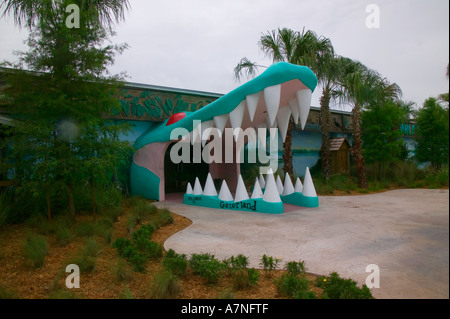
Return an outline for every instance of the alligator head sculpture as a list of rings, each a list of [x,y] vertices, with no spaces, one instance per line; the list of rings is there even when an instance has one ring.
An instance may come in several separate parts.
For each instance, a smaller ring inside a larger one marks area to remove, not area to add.
[[[193,143],[202,141],[204,129],[215,128],[220,133],[229,128],[246,130],[248,128],[278,128],[283,140],[285,139],[290,117],[304,129],[309,112],[312,94],[317,84],[317,76],[307,67],[280,62],[272,65],[265,72],[195,112],[184,112],[175,114],[165,121],[153,126],[138,138],[134,145],[136,151],[133,157],[130,175],[131,189],[132,195],[141,195],[147,199],[165,200],[164,157],[170,144],[187,140]],[[202,196],[214,197],[205,206],[222,208],[254,211],[255,201],[239,193],[246,187],[242,182],[239,165],[230,165],[218,163],[211,163],[204,192],[197,179],[193,189],[189,183],[185,203],[194,205]],[[254,188],[254,193],[265,190],[263,196],[253,195],[259,201],[266,199],[264,204],[284,201],[311,207],[319,205],[308,169],[305,175],[304,186],[298,179],[294,188],[289,176],[285,177],[284,193],[280,191],[280,183],[269,173],[265,181],[261,175]],[[222,196],[212,189],[212,178],[224,180],[221,191]],[[236,186],[236,196],[243,202],[239,205],[232,205],[233,202],[239,202],[236,197],[233,201],[226,183]],[[173,135],[174,129],[183,130],[188,134],[182,138]],[[269,208],[261,211],[280,213],[280,204]],[[277,183],[279,192],[275,196],[270,195]],[[219,198],[215,203],[214,196]],[[228,203],[222,205],[219,201]]]

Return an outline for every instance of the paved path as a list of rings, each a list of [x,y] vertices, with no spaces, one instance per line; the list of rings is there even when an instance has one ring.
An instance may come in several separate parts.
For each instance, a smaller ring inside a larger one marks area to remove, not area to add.
[[[158,207],[167,207],[174,212],[187,217],[193,221],[192,225],[169,238],[164,245],[166,249],[171,248],[178,252],[187,254],[205,252],[213,253],[220,259],[241,253],[249,257],[251,266],[257,268],[262,254],[277,257],[282,257],[283,261],[304,260],[309,273],[328,274],[336,270],[342,277],[351,278],[364,285],[367,276],[366,265],[377,264],[380,270],[380,288],[375,288],[371,291],[376,298],[449,298],[449,190],[408,189],[410,190],[395,190],[382,193],[357,196],[323,196],[319,198],[320,208],[303,208],[285,204],[285,213],[278,215],[223,210],[181,205],[180,199],[157,203]]]

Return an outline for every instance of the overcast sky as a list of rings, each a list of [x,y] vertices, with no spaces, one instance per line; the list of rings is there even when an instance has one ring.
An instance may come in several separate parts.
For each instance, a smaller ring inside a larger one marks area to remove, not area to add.
[[[122,56],[118,57],[112,70],[117,73],[123,71],[129,75],[128,81],[149,84],[220,93],[226,93],[240,85],[233,79],[233,68],[243,56],[267,66],[272,63],[258,50],[258,41],[262,33],[281,27],[285,27],[300,31],[304,28],[312,30],[318,34],[330,38],[337,54],[358,60],[399,85],[403,92],[403,99],[416,102],[420,107],[426,98],[448,92],[449,83],[444,74],[449,60],[449,0],[254,0],[166,0],[162,1],[130,0],[131,9],[126,16],[126,20],[116,27],[117,35],[112,41],[116,43],[128,43],[130,47]],[[28,33],[15,27],[11,17],[0,21],[0,59],[15,60],[12,51],[27,49],[23,43]],[[368,28],[365,21],[370,14],[365,11],[368,4],[375,4],[379,7],[380,28]],[[322,91],[319,87],[313,94],[313,105],[317,106]]]

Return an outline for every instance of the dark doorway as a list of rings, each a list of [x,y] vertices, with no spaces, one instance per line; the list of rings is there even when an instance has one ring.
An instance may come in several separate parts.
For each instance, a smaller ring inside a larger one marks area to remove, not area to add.
[[[165,156],[164,162],[165,190],[166,194],[169,193],[177,193],[186,191],[187,183],[190,182],[192,187],[194,187],[195,178],[198,177],[203,187],[209,171],[209,164],[202,161],[199,163],[193,163],[193,148],[191,144],[190,149],[190,163],[184,163],[182,162],[178,164],[173,163],[170,158],[170,152],[175,143],[172,143],[167,149]]]

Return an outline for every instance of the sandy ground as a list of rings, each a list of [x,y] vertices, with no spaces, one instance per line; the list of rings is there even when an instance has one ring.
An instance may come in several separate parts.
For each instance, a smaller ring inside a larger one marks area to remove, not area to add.
[[[353,196],[323,196],[319,198],[320,208],[304,208],[285,204],[285,213],[276,215],[214,209],[188,206],[181,203],[181,196],[169,196],[165,202],[157,203],[158,207],[167,207],[174,212],[193,220],[192,225],[165,241],[165,249],[171,248],[180,253],[210,252],[223,259],[241,253],[249,257],[251,266],[258,267],[260,259],[263,254],[280,258],[284,261],[304,260],[309,272],[324,275],[336,271],[343,277],[350,277],[363,285],[371,272],[366,272],[366,267],[371,264],[377,265],[379,269],[380,287],[371,289],[375,298],[449,298],[449,189],[406,189],[388,191],[383,193]]]

